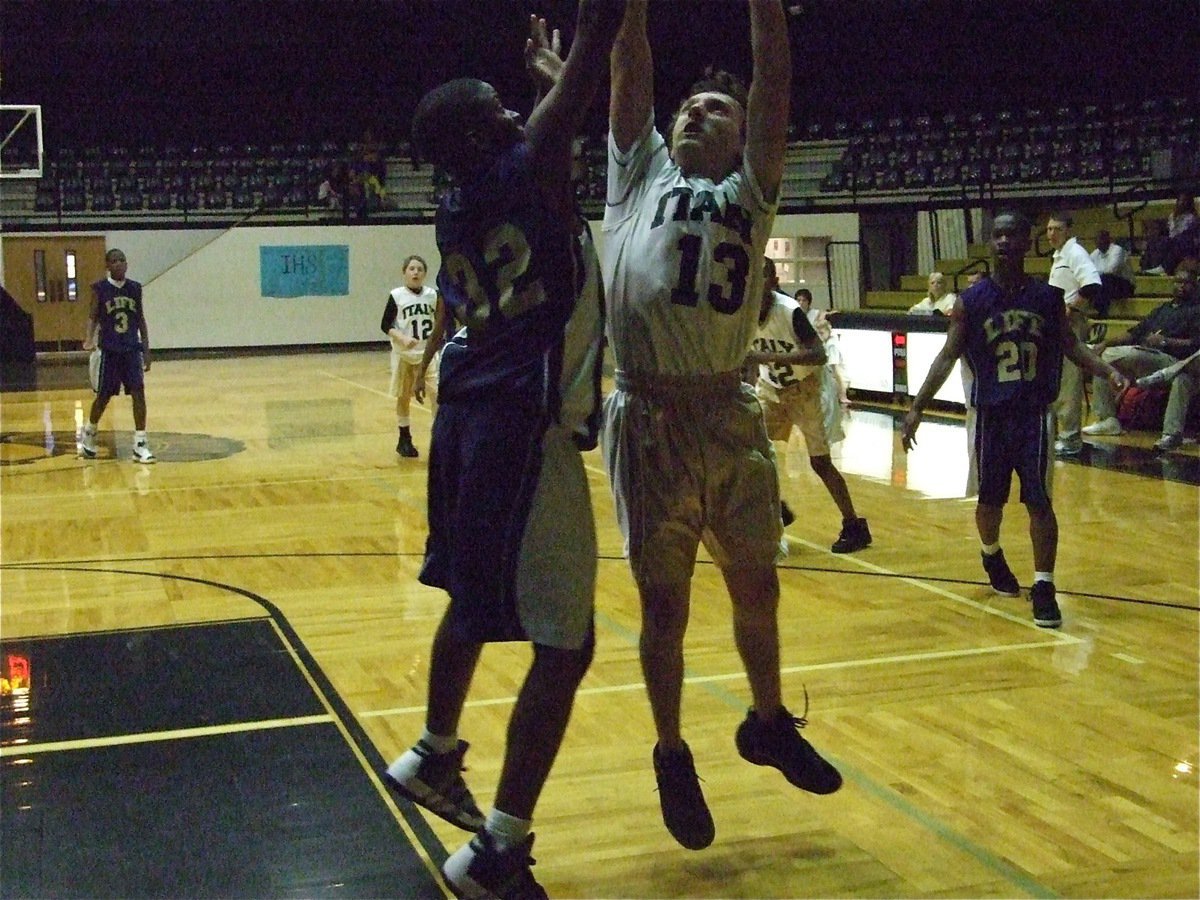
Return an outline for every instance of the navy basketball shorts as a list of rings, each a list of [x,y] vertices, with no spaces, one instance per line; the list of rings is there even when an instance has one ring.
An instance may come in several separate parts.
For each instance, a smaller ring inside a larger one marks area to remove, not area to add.
[[[143,356],[141,350],[125,351],[102,350],[97,394],[101,397],[108,398],[118,395],[123,387],[128,395],[144,388],[144,377]]]
[[[428,495],[429,533],[420,581],[448,591],[450,624],[462,635],[480,642],[524,640],[561,649],[581,649],[592,634],[597,558],[595,527],[586,472],[570,429],[548,423],[544,413],[514,405],[509,399],[443,403],[434,419],[429,460]]]
[[[979,483],[978,502],[986,505],[1001,506],[1008,501],[1012,474],[1016,473],[1020,481],[1020,501],[1028,506],[1041,507],[1050,505],[1052,496],[1053,454],[1055,427],[1053,410],[1047,408],[1007,405],[977,407],[973,450]]]

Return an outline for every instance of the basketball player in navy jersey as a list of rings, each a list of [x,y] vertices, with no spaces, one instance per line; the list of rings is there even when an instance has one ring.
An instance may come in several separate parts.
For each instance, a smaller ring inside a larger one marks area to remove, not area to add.
[[[581,0],[573,44],[558,81],[522,125],[517,114],[505,108],[493,86],[474,79],[452,80],[425,95],[413,116],[413,144],[422,157],[443,168],[456,182],[437,208],[436,237],[442,260],[437,284],[448,306],[465,325],[443,348],[429,462],[428,513],[430,531],[420,581],[447,590],[450,600],[432,646],[425,731],[416,745],[389,766],[385,780],[394,790],[476,835],[445,862],[442,873],[457,897],[546,897],[530,871],[533,811],[561,744],[576,691],[593,657],[596,541],[587,480],[579,450],[596,444],[603,323],[598,262],[588,232],[576,212],[571,176],[573,140],[601,80],[623,6],[611,0]],[[484,643],[530,640],[534,657],[510,718],[505,756],[492,812],[484,820],[461,776],[466,743],[457,737],[464,701]]]
[[[689,618],[692,577],[701,540],[720,568],[732,601],[734,638],[748,678],[753,705],[734,736],[739,754],[752,764],[778,767],[792,784],[814,793],[832,793],[842,785],[841,775],[797,731],[805,722],[782,705],[778,621],[779,581],[775,566],[782,531],[779,487],[773,451],[752,386],[742,383],[741,369],[757,328],[763,257],[777,206],[786,150],[791,70],[786,18],[779,0],[748,0],[754,77],[748,92],[728,73],[718,73],[695,85],[673,118],[669,146],[654,124],[653,64],[647,31],[647,0],[631,0],[611,60],[610,130],[604,268],[617,387],[605,402],[605,455],[618,518],[641,602],[640,656],[658,739],[652,754],[664,824],[675,839],[689,849],[705,848],[716,832],[681,725],[684,638]]]
[[[1058,394],[1064,357],[1122,391],[1128,384],[1126,378],[1086,347],[1071,327],[1061,289],[1029,277],[1024,271],[1024,257],[1030,246],[1030,221],[1020,213],[1002,212],[995,217],[992,236],[993,274],[962,292],[951,313],[946,342],[934,361],[902,425],[903,449],[911,450],[925,408],[963,354],[975,376],[969,402],[977,413],[973,452],[979,480],[976,522],[982,546],[983,564],[995,591],[1017,597],[1020,588],[1000,549],[1001,525],[1014,471],[1020,480],[1020,500],[1028,508],[1035,573],[1030,595],[1035,623],[1043,628],[1058,628],[1062,621],[1053,579],[1059,531],[1051,500],[1055,423],[1052,407]]]
[[[147,413],[143,373],[151,367],[148,327],[145,319],[141,283],[126,278],[127,260],[123,251],[114,248],[107,252],[105,259],[109,276],[91,285],[93,294],[84,349],[100,348],[101,356],[97,392],[89,413],[89,422],[83,426],[80,450],[82,456],[89,459],[97,457],[95,440],[98,423],[112,397],[124,389],[131,397],[135,429],[132,454],[134,460],[141,463],[154,463],[156,458],[148,446],[146,432]]]

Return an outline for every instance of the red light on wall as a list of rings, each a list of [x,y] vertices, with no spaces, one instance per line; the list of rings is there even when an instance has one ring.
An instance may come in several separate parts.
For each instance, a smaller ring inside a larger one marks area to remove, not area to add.
[[[901,348],[906,346],[907,342],[907,335],[904,333],[893,333],[892,338],[892,344],[894,348]]]

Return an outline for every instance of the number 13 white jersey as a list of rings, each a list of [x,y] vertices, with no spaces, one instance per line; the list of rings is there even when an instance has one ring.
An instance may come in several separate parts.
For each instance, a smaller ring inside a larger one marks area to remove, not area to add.
[[[608,332],[617,368],[634,375],[692,375],[740,369],[756,331],[765,246],[774,221],[775,207],[764,199],[753,173],[744,165],[718,184],[702,177],[686,178],[669,157],[664,140],[651,121],[635,145],[622,157],[610,135],[603,271],[609,309]]]

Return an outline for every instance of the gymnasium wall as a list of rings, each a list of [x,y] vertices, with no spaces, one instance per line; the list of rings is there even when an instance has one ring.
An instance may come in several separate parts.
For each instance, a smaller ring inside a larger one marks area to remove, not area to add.
[[[439,265],[432,225],[389,225],[385,226],[335,226],[241,227],[225,230],[119,230],[106,232],[107,247],[124,249],[129,261],[129,277],[143,282],[152,346],[157,349],[188,349],[356,343],[385,340],[378,326],[389,290],[401,283],[400,265],[411,252],[429,260],[431,281]],[[263,297],[260,267],[261,246],[344,245],[349,248],[349,290],[346,296]],[[822,236],[841,241],[858,239],[857,214],[779,215],[773,234],[780,237]],[[591,224],[601,254],[604,245],[599,223]]]

